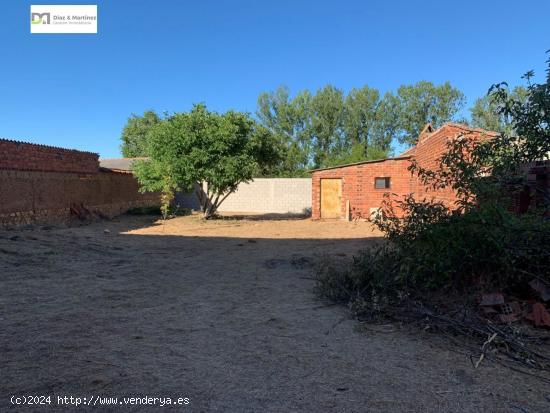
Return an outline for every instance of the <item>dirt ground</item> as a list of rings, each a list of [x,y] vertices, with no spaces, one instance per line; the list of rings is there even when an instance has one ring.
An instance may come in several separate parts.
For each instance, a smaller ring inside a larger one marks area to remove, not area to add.
[[[350,258],[353,253],[379,240],[367,223],[316,222],[305,219],[295,220],[232,219],[203,222],[193,216],[176,218],[164,224],[155,223],[152,217],[123,216],[117,220],[70,228],[41,228],[0,232],[0,411],[148,411],[245,412],[550,412],[550,387],[528,376],[486,363],[475,371],[468,357],[433,345],[426,333],[402,331],[398,326],[365,326],[349,318],[346,309],[319,301],[313,293],[312,265],[324,254]],[[86,397],[105,396],[190,398],[190,405],[174,407],[131,406],[46,408],[35,406],[11,406],[11,395],[41,395]]]

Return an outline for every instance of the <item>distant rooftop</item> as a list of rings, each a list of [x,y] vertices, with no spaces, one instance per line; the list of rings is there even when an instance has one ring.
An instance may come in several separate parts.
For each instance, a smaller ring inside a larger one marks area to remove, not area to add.
[[[118,158],[100,159],[99,161],[101,169],[103,168],[115,171],[124,172],[132,172],[133,168],[133,162],[140,160],[147,160],[147,157],[138,157],[134,158]]]

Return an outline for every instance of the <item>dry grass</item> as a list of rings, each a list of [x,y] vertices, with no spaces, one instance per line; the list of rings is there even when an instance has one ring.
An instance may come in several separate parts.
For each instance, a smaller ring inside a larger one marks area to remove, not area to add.
[[[344,260],[377,240],[367,223],[317,222],[306,220],[279,220],[237,219],[204,222],[190,215],[159,224],[146,217],[122,217],[116,222],[98,223],[78,228],[0,232],[0,363],[1,369],[0,410],[7,409],[10,394],[110,395],[191,397],[189,411],[344,412],[542,412],[550,407],[550,392],[545,384],[489,363],[474,371],[467,356],[433,346],[427,333],[414,335],[394,325],[382,329],[348,319],[347,310],[318,301],[313,294],[312,265],[324,254]]]

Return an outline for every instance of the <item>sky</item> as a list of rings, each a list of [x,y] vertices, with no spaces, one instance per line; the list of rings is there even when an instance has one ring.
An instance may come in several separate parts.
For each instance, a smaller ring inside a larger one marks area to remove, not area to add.
[[[178,0],[40,1],[3,0],[0,5],[0,137],[95,152],[106,158],[120,156],[120,133],[128,117],[152,108],[160,113],[190,110],[193,103],[205,103],[210,110],[223,111],[231,109],[255,113],[258,94],[286,85],[292,94],[304,89],[315,90],[329,83],[346,91],[367,85],[383,92],[422,80],[438,83],[449,81],[467,96],[467,108],[494,83],[507,80],[511,85],[522,84],[521,75],[533,69],[542,81],[550,42],[550,0],[488,0],[434,1],[394,0],[372,1],[203,0],[199,1]],[[30,34],[30,4],[98,4],[98,34]]]

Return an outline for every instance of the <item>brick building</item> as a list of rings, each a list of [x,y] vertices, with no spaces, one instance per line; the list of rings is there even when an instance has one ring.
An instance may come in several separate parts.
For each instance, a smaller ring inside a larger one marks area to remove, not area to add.
[[[329,218],[367,218],[380,207],[385,194],[389,193],[404,196],[412,193],[419,198],[430,197],[449,204],[456,200],[456,196],[452,189],[433,191],[423,186],[415,176],[408,169],[413,158],[423,168],[435,169],[438,165],[438,160],[445,151],[447,142],[452,139],[462,135],[466,135],[479,139],[490,138],[496,135],[495,133],[458,124],[449,123],[436,130],[428,124],[420,135],[416,145],[397,157],[371,161],[367,161],[327,168],[312,170],[312,219]]]

